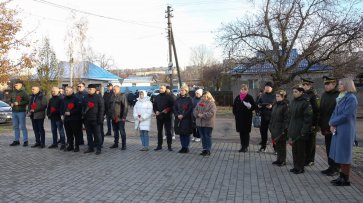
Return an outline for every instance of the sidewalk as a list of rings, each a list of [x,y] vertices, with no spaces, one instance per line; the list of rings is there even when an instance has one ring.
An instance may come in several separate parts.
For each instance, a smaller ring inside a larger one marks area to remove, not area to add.
[[[133,123],[126,123],[126,130],[128,138],[126,151],[107,148],[113,143],[113,137],[106,137],[104,147],[101,155],[78,153],[47,149],[33,149],[29,147],[9,147],[9,143],[13,140],[13,136],[4,133],[0,134],[0,202],[362,202],[363,195],[363,180],[352,173],[352,187],[334,187],[329,183],[333,178],[322,175],[320,171],[328,167],[326,161],[323,148],[318,145],[315,166],[307,167],[305,174],[295,175],[288,172],[292,165],[291,147],[288,145],[288,165],[280,168],[271,164],[275,159],[270,146],[267,153],[257,153],[259,137],[258,129],[253,129],[250,148],[248,153],[238,153],[239,145],[239,139],[234,129],[234,119],[217,119],[218,124],[213,133],[214,140],[211,157],[206,158],[199,155],[201,148],[201,143],[192,143],[190,154],[178,154],[177,151],[180,147],[180,143],[177,139],[173,144],[174,152],[169,152],[165,150],[158,152],[140,152],[140,141],[133,129]],[[154,121],[150,141],[152,148],[156,146],[156,134]],[[52,142],[48,124],[47,123],[47,146]],[[30,127],[29,132],[30,144],[34,143],[34,137]],[[84,145],[80,151],[86,150]]]

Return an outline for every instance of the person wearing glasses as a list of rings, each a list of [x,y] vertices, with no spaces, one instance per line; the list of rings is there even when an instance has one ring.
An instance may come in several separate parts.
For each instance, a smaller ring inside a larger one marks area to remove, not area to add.
[[[85,83],[81,82],[77,85],[77,93],[75,95],[78,99],[80,103],[82,106],[85,105],[85,99],[87,96],[88,95],[86,91],[85,90]],[[79,139],[79,145],[84,145],[83,131],[81,127],[80,129],[82,130],[78,133],[82,136]],[[84,119],[82,119],[82,125],[84,125]]]
[[[308,79],[306,79],[302,78],[302,84],[304,89],[305,95],[310,102],[313,112],[313,118],[312,125],[311,134],[308,138],[306,145],[306,151],[305,149],[306,155],[306,159],[305,166],[310,166],[314,165],[316,146],[316,135],[318,128],[318,117],[319,111],[318,100],[319,100],[316,92],[314,88],[313,89],[313,84],[314,82]]]
[[[293,98],[291,102],[290,109],[290,121],[288,129],[288,136],[290,140],[290,144],[292,145],[293,165],[294,167],[289,171],[295,174],[299,174],[304,173],[304,169],[306,157],[306,144],[308,139],[311,134],[311,129],[313,118],[313,111],[309,100],[304,95],[304,89],[302,85],[298,85],[293,87]]]
[[[28,95],[23,88],[23,82],[20,80],[16,80],[14,83],[15,90],[12,92],[10,100],[10,104],[12,108],[12,121],[15,138],[15,140],[9,145],[11,146],[15,146],[20,145],[20,130],[22,131],[23,137],[23,145],[24,147],[28,146],[28,134],[26,126],[26,106],[28,105],[29,101],[29,97]]]
[[[333,159],[335,163],[339,164],[341,171],[340,176],[336,179],[331,181],[332,184],[336,186],[349,186],[350,184],[349,178],[350,174],[352,160],[352,156],[353,144],[356,137],[356,119],[358,103],[356,96],[354,94],[356,90],[353,80],[348,78],[344,78],[339,81],[338,87],[339,95],[336,100],[336,106],[334,111],[329,121],[330,130],[333,134],[332,138],[330,151],[329,158]]]

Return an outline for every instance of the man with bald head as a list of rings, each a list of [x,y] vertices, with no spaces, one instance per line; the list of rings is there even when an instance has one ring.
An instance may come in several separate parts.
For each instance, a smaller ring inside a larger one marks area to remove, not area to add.
[[[51,91],[52,97],[49,101],[47,111],[47,115],[48,117],[51,121],[51,129],[52,133],[53,141],[52,145],[47,148],[58,148],[58,144],[57,142],[58,138],[57,131],[58,130],[60,138],[61,146],[60,150],[65,150],[65,135],[63,126],[63,122],[61,119],[62,114],[63,114],[62,110],[63,106],[63,100],[60,94],[60,91],[58,87],[53,87]]]
[[[39,86],[36,85],[32,87],[32,93],[28,107],[28,113],[31,119],[34,133],[35,135],[36,143],[30,147],[34,148],[44,148],[45,146],[45,133],[44,126],[45,112],[47,108],[47,100],[46,98],[40,90]]]
[[[64,127],[66,132],[67,140],[68,145],[66,150],[69,151],[79,152],[79,145],[82,134],[80,133],[82,130],[82,104],[80,100],[75,95],[73,91],[73,88],[69,86],[68,85],[65,89],[65,96],[63,102],[63,108],[62,110],[63,114],[61,117],[64,123]]]

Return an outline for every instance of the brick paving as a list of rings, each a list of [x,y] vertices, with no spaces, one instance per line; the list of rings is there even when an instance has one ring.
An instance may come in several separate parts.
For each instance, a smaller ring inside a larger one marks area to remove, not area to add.
[[[87,147],[82,146],[81,153],[65,152],[53,149],[33,149],[29,147],[9,147],[9,143],[13,140],[13,136],[5,133],[0,133],[0,202],[362,202],[363,196],[362,178],[353,174],[351,187],[335,187],[330,184],[331,177],[326,177],[320,173],[327,165],[323,147],[318,146],[315,166],[307,167],[305,174],[295,175],[288,172],[292,165],[291,147],[288,145],[288,165],[280,168],[271,164],[275,157],[270,146],[267,153],[257,153],[259,137],[257,130],[253,130],[250,149],[248,153],[238,153],[239,145],[239,140],[234,128],[234,121],[230,119],[218,119],[218,126],[213,134],[214,140],[211,157],[200,157],[201,143],[192,143],[190,154],[178,154],[177,151],[180,147],[180,142],[176,139],[173,145],[174,151],[169,153],[166,149],[158,152],[151,151],[145,152],[138,151],[141,147],[140,141],[132,127],[133,123],[127,123],[126,130],[128,137],[126,151],[107,148],[113,143],[113,137],[106,137],[104,147],[101,155],[87,154],[82,153]],[[154,121],[150,142],[152,147],[156,147],[156,134]],[[29,120],[27,120],[30,144],[35,143]],[[48,124],[47,123],[47,146],[52,142]]]

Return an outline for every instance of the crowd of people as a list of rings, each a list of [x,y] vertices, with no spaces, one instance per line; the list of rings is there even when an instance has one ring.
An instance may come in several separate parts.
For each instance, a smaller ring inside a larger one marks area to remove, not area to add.
[[[248,93],[248,87],[245,83],[241,86],[240,93],[234,100],[233,108],[236,124],[236,130],[240,133],[241,148],[238,152],[247,152],[248,150],[253,115],[253,111],[257,112],[256,114],[261,116],[260,131],[261,139],[259,152],[265,152],[268,138],[267,134],[270,130],[273,149],[277,156],[276,161],[272,162],[273,165],[282,166],[286,166],[286,154],[287,142],[292,146],[293,164],[293,168],[289,171],[295,174],[300,174],[305,172],[304,167],[314,165],[316,142],[316,135],[319,130],[325,139],[326,151],[329,167],[321,172],[329,176],[335,176],[339,174],[338,178],[332,181],[332,184],[339,186],[345,186],[350,185],[349,176],[351,168],[352,158],[352,149],[356,135],[356,117],[358,101],[355,95],[356,89],[352,80],[347,78],[341,79],[337,82],[335,78],[323,77],[325,90],[320,99],[313,87],[313,81],[306,79],[302,79],[301,84],[297,85],[292,88],[292,98],[289,102],[286,90],[278,90],[273,93],[273,85],[270,81],[265,83],[264,90],[255,101],[252,96]]]
[[[29,97],[25,91],[21,79],[14,82],[15,90],[12,94],[10,101],[13,113],[13,126],[15,139],[9,146],[20,146],[20,129],[23,135],[23,146],[28,146],[28,134],[26,126],[26,116],[30,117],[35,137],[35,143],[30,147],[35,148],[45,148],[45,136],[44,123],[47,116],[50,121],[52,134],[52,143],[48,148],[57,148],[60,143],[60,150],[80,152],[79,146],[84,145],[83,130],[86,130],[88,147],[84,153],[94,152],[98,156],[103,148],[104,136],[114,134],[114,143],[109,147],[113,149],[118,148],[121,135],[121,150],[126,150],[126,133],[125,124],[129,108],[134,108],[132,117],[135,122],[135,128],[140,136],[142,147],[141,151],[149,151],[149,137],[152,115],[155,113],[158,133],[157,146],[154,151],[162,150],[165,130],[168,151],[173,151],[172,142],[174,133],[180,135],[182,148],[178,153],[188,153],[192,133],[196,142],[201,138],[204,147],[201,155],[205,156],[210,155],[211,143],[211,135],[214,124],[216,112],[216,106],[211,94],[200,89],[196,91],[196,95],[193,99],[188,95],[189,89],[186,85],[180,88],[180,93],[178,99],[164,85],[160,85],[160,94],[156,96],[152,104],[145,90],[139,91],[137,101],[133,104],[129,105],[127,95],[121,93],[120,86],[109,84],[103,96],[99,93],[96,84],[89,84],[86,93],[84,83],[79,83],[75,94],[73,87],[67,86],[63,94],[60,88],[54,86],[51,91],[52,96],[49,101],[37,85],[32,86],[32,93]],[[107,122],[107,133],[103,128],[105,118]]]
[[[129,108],[133,108],[132,118],[135,122],[134,128],[139,134],[142,146],[141,151],[149,151],[149,133],[153,116],[155,114],[157,129],[157,146],[154,151],[162,150],[165,132],[168,151],[173,151],[172,145],[174,133],[179,135],[181,146],[179,153],[188,153],[191,139],[197,141],[201,139],[203,151],[199,155],[206,156],[211,155],[212,141],[212,132],[214,128],[217,108],[213,97],[210,92],[199,89],[195,91],[195,97],[191,98],[189,94],[189,89],[187,85],[180,87],[180,92],[177,98],[162,84],[159,89],[160,94],[155,97],[152,103],[145,90],[139,90],[136,102],[129,107],[127,95],[120,92],[120,86],[109,84],[103,96],[97,92],[96,84],[89,84],[86,92],[84,83],[79,83],[75,94],[73,87],[67,86],[63,96],[57,87],[52,88],[52,97],[48,100],[37,85],[32,87],[32,93],[30,97],[24,90],[22,81],[18,80],[14,86],[15,90],[12,94],[10,101],[13,113],[13,126],[15,139],[10,146],[20,145],[20,130],[23,135],[23,146],[28,146],[28,134],[25,123],[27,115],[31,120],[35,137],[35,143],[32,148],[45,148],[45,138],[44,121],[47,116],[51,121],[52,143],[48,148],[57,148],[60,143],[60,150],[80,152],[79,146],[84,144],[83,135],[83,125],[86,130],[88,147],[84,153],[91,153],[100,154],[104,141],[104,136],[114,134],[114,144],[109,148],[114,149],[119,147],[119,139],[121,134],[121,150],[126,150],[126,133],[125,124]],[[314,165],[316,142],[316,134],[320,130],[325,139],[329,168],[321,172],[329,176],[341,175],[331,183],[340,186],[350,185],[349,176],[352,159],[352,148],[355,137],[355,127],[357,107],[357,100],[354,94],[356,90],[352,80],[344,78],[338,81],[333,78],[324,77],[325,92],[322,94],[320,102],[311,80],[303,79],[301,84],[292,88],[292,100],[288,100],[286,90],[273,91],[273,82],[266,82],[264,89],[255,101],[249,93],[248,85],[242,84],[239,95],[234,99],[233,108],[236,124],[236,129],[240,136],[241,148],[238,152],[248,152],[253,115],[261,115],[260,131],[261,139],[259,153],[266,152],[269,130],[271,134],[273,148],[277,156],[276,160],[272,164],[279,166],[286,166],[286,149],[288,141],[292,146],[293,167],[290,171],[296,174],[304,173],[304,167]],[[107,122],[107,133],[103,128],[105,118]]]

